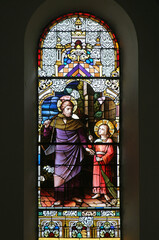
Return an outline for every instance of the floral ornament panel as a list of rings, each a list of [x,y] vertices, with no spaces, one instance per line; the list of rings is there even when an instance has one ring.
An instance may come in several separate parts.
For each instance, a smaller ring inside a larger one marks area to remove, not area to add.
[[[41,228],[41,233],[42,237],[47,238],[59,238],[60,236],[60,224],[57,222],[49,221],[51,222],[46,221],[48,222],[43,222]]]
[[[100,223],[99,230],[99,237],[102,238],[112,238],[119,237],[119,226],[118,226],[116,221],[108,221]]]
[[[87,237],[87,227],[84,223],[80,222],[75,222],[77,223],[73,223],[71,229],[71,237],[76,238],[80,238]]]

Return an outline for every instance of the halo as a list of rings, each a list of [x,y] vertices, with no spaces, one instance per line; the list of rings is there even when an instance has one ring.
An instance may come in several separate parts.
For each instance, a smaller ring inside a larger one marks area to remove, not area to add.
[[[74,97],[73,97],[69,95],[66,95],[62,97],[57,101],[57,107],[60,113],[61,111],[62,113],[61,106],[64,101],[68,101],[72,102],[73,106],[73,113],[76,111],[77,107],[77,102]]]
[[[100,137],[98,134],[98,130],[101,125],[106,124],[107,124],[109,128],[110,136],[112,136],[113,135],[115,130],[114,131],[114,126],[112,122],[108,120],[104,119],[99,121],[95,124],[94,129],[94,131],[97,136]]]

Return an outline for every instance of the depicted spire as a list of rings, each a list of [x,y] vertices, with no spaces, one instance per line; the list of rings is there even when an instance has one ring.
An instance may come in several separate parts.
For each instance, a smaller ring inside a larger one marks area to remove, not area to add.
[[[81,18],[77,18],[75,23],[76,27],[76,31],[81,31],[82,23],[80,19]]]
[[[100,40],[99,36],[96,40],[96,46],[101,46]]]
[[[77,47],[76,41],[80,41],[81,43],[82,44],[77,44],[81,46],[81,48],[85,48],[86,44],[86,32],[84,31],[82,31],[82,22],[80,18],[78,17],[77,16],[75,23],[75,31],[72,31],[71,36],[72,34],[72,41],[71,46],[72,48]]]
[[[64,47],[61,45],[61,40],[58,36],[57,41],[56,48],[60,48],[59,49]]]
[[[62,64],[61,61],[61,53],[62,55],[61,51],[64,47],[63,46],[61,43],[61,40],[58,36],[57,40],[57,44],[56,45],[57,53],[56,51],[57,56],[56,65],[61,65]]]
[[[76,23],[75,21],[75,25],[82,25],[82,23],[80,19],[81,18],[77,18]]]

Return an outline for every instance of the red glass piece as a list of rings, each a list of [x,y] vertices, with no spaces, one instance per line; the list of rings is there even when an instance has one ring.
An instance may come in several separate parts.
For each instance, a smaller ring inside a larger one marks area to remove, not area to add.
[[[38,61],[38,65],[40,68],[40,65],[41,61]]]
[[[115,40],[115,38],[116,38],[114,33],[112,34]]]
[[[54,20],[54,22],[53,20],[51,24],[53,24],[57,21]]]
[[[38,55],[38,59],[39,61],[41,57],[39,53]]]
[[[70,13],[66,16],[72,16],[73,14],[74,13]]]
[[[85,16],[90,16],[90,14],[84,13]]]
[[[59,21],[62,17],[59,17],[55,20]]]
[[[51,233],[49,233],[49,237],[54,237],[54,235],[51,231]]]
[[[80,45],[81,47],[82,43],[80,40],[77,40],[75,43],[75,49],[77,45]]]
[[[110,237],[110,234],[107,232],[106,231],[105,237],[108,238]]]

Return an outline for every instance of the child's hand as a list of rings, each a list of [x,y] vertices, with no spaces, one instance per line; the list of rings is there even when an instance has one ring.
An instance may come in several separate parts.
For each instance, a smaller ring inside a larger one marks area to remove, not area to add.
[[[104,160],[100,157],[96,157],[96,158],[97,161],[101,161]]]

